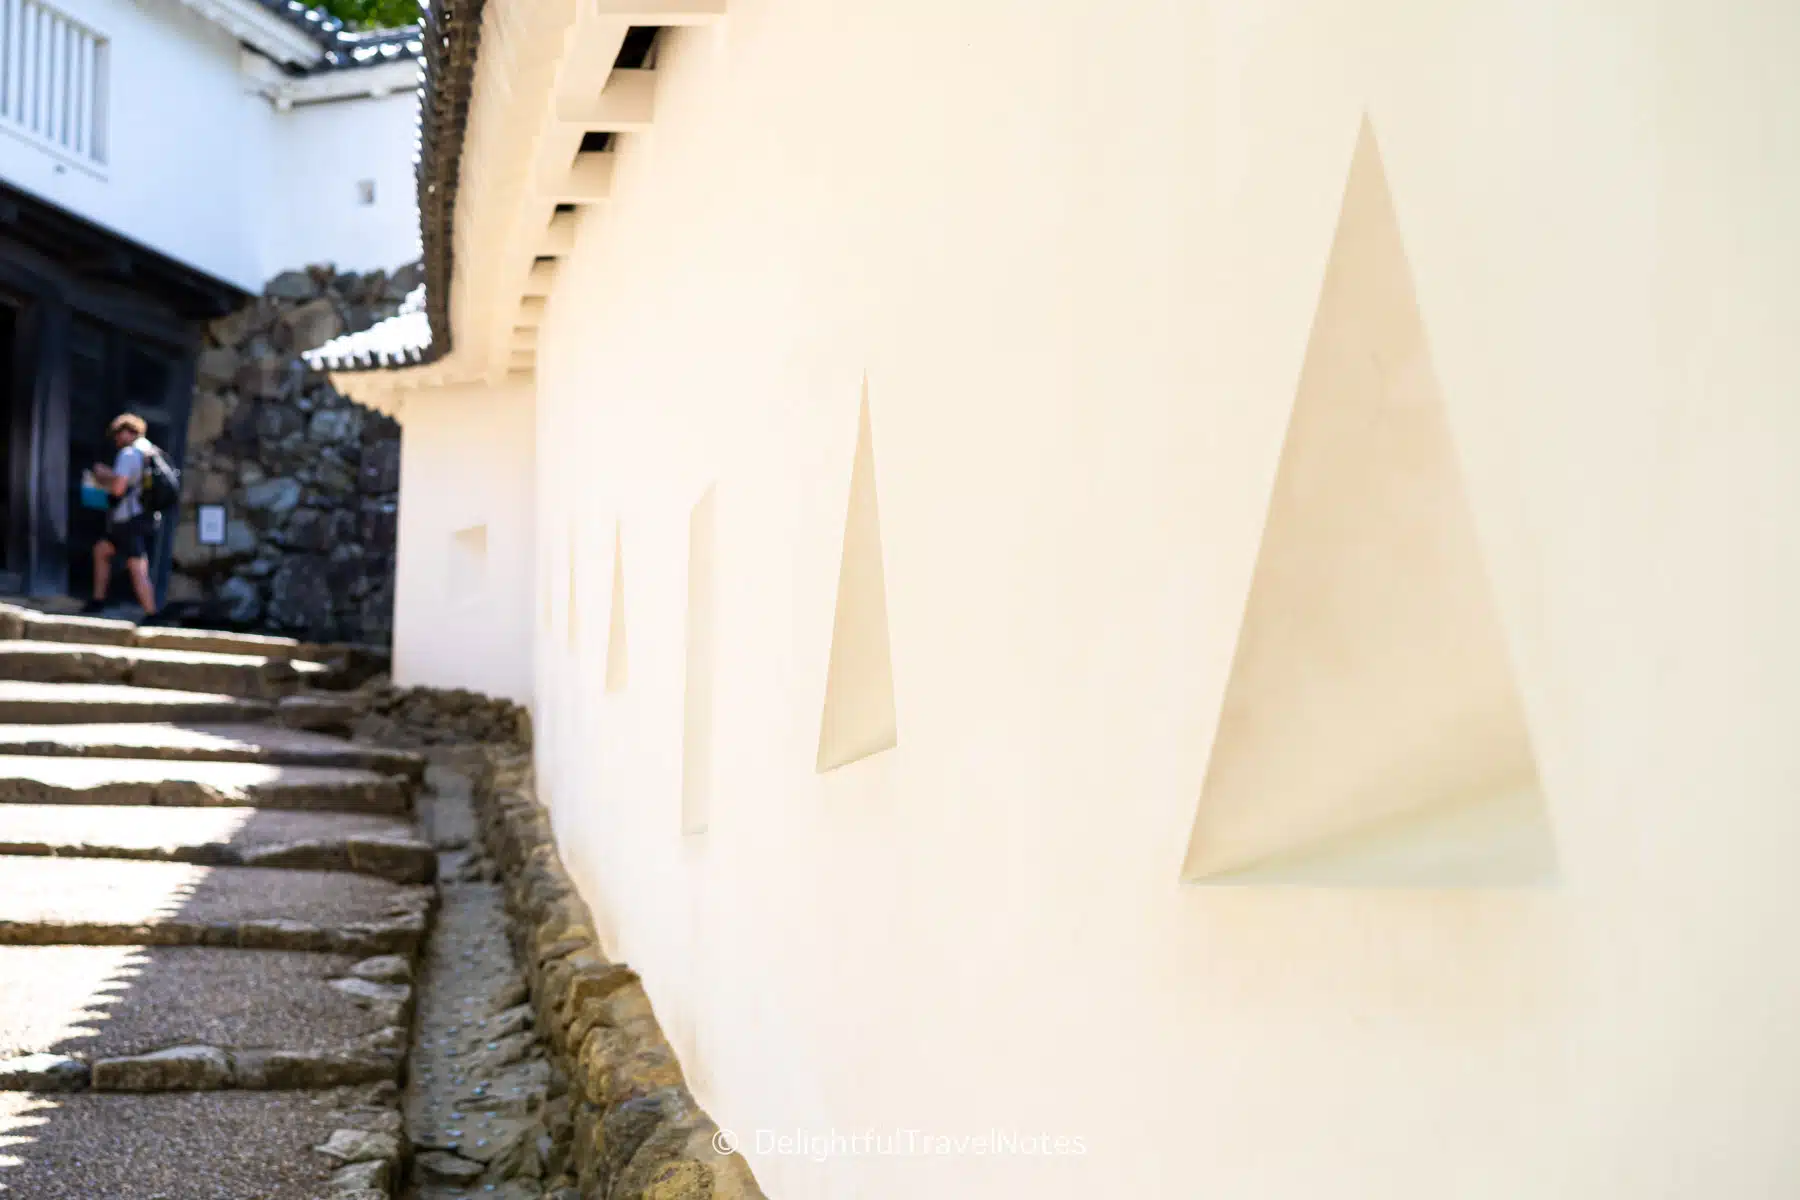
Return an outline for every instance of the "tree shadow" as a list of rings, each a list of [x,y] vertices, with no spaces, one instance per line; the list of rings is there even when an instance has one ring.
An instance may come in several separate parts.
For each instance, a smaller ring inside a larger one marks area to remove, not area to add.
[[[362,871],[273,869],[229,865],[312,840],[327,849],[331,830],[340,846],[409,828],[405,819],[267,809],[94,807],[94,815],[113,822],[74,844],[0,845],[0,871],[38,873],[46,882],[31,900],[69,918],[40,936],[11,934],[0,948],[0,1061],[41,1055],[34,1087],[55,1087],[56,1060],[73,1075],[73,1090],[20,1090],[17,1076],[0,1083],[0,1197],[141,1200],[307,1200],[324,1193],[338,1162],[313,1150],[339,1128],[379,1125],[381,1091],[394,1095],[393,1083],[248,1090],[232,1086],[239,1063],[274,1054],[329,1054],[372,1044],[396,1013],[341,985],[365,953],[247,946],[242,922],[272,923],[298,915],[313,925],[349,927],[396,911],[412,889]],[[83,1065],[183,1047],[216,1047],[227,1072],[223,1086],[146,1093],[99,1090],[83,1085]],[[168,845],[155,846],[158,821]]]

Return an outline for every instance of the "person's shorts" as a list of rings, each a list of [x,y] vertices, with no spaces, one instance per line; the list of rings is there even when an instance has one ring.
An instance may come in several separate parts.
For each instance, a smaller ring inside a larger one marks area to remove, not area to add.
[[[121,522],[109,521],[105,537],[114,547],[116,553],[128,559],[149,557],[157,531],[157,522],[154,514],[140,514]]]

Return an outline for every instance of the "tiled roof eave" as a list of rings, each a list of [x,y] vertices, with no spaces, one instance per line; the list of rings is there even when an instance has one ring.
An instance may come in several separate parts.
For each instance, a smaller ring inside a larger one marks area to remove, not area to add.
[[[424,34],[421,26],[416,25],[364,34],[340,34],[335,44],[326,47],[325,57],[312,71],[346,71],[376,67],[397,61],[422,59],[424,55]]]
[[[452,239],[465,131],[481,34],[484,0],[421,0],[424,22],[424,76],[420,108],[420,144],[417,177],[418,202],[425,281],[425,306],[432,343],[426,361],[433,361],[452,350],[449,310],[453,261]]]
[[[317,370],[339,373],[402,369],[425,365],[436,357],[432,352],[434,341],[429,323],[425,316],[426,289],[422,286],[410,293],[398,314],[359,332],[342,335],[303,355],[307,364]]]
[[[245,6],[263,11],[317,46],[320,58],[301,66],[289,61],[284,64],[291,72],[302,75],[357,69],[408,58],[417,59],[424,54],[423,27],[417,24],[389,29],[353,31],[325,10],[296,0],[236,0]],[[202,11],[212,11],[212,4]]]

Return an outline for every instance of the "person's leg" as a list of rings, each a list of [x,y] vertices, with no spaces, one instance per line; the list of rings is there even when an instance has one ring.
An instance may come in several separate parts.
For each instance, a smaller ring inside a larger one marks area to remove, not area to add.
[[[109,588],[115,547],[109,538],[104,537],[94,543],[93,550],[93,571],[92,598],[85,607],[86,611],[98,611],[103,608]]]
[[[150,581],[149,559],[156,532],[155,519],[147,515],[140,515],[132,519],[121,549],[127,559],[127,567],[135,596],[147,617],[155,615],[156,610],[154,592]]]
[[[127,566],[136,598],[147,616],[153,616],[156,610],[154,593],[151,583],[149,569],[149,560],[146,554],[128,558]]]

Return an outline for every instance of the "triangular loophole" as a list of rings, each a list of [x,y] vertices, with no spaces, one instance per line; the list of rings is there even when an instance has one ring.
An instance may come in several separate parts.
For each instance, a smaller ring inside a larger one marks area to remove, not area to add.
[[[628,680],[628,659],[625,617],[625,591],[622,552],[622,526],[615,524],[615,552],[612,576],[609,625],[604,683],[606,693],[615,693],[624,691]]]
[[[848,506],[817,763],[818,772],[828,771],[896,746],[897,736],[884,572],[867,383],[864,379]]]
[[[1285,443],[1184,872],[1189,880],[1223,883],[1292,883],[1343,886],[1508,886],[1547,882],[1555,876],[1555,852],[1526,721],[1476,532],[1376,140],[1366,121],[1356,148]]]

